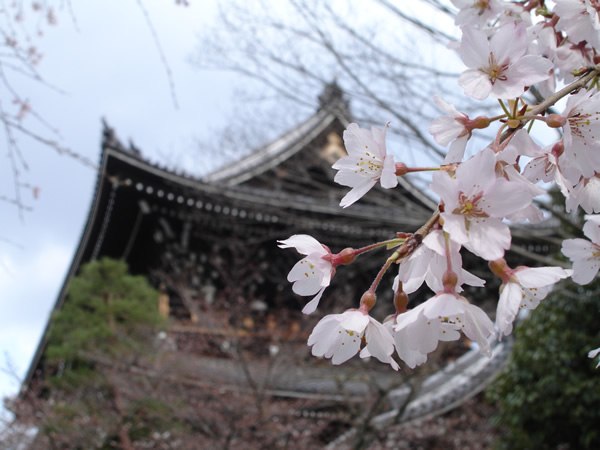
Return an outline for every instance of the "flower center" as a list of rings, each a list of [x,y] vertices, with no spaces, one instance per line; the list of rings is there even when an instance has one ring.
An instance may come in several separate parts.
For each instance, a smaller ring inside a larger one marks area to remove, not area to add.
[[[478,14],[481,15],[487,10],[490,9],[490,4],[489,0],[478,0],[474,2],[473,7],[473,8],[478,10]]]
[[[383,165],[380,159],[375,155],[367,151],[363,153],[364,156],[359,157],[356,163],[357,168],[354,173],[365,174],[378,174],[382,171]]]
[[[584,132],[591,132],[592,121],[598,121],[600,117],[600,110],[593,113],[586,113],[579,111],[569,116],[568,121],[570,130],[573,136],[584,139]],[[596,136],[591,136],[594,138]]]
[[[458,214],[469,217],[480,218],[490,217],[478,204],[482,198],[484,194],[479,193],[470,198],[466,196],[463,192],[459,192],[459,206],[452,211],[453,214]]]
[[[491,51],[488,58],[488,66],[480,69],[484,73],[488,75],[491,83],[494,84],[498,80],[502,81],[506,81],[508,77],[504,74],[508,67],[508,63],[500,64],[498,63],[494,54]]]

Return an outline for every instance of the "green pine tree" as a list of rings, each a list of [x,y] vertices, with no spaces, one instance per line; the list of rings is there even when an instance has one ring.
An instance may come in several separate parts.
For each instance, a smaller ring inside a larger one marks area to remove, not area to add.
[[[164,324],[164,319],[157,313],[158,292],[152,288],[144,278],[129,275],[126,264],[121,261],[103,259],[81,267],[81,272],[70,284],[68,295],[62,307],[52,319],[46,352],[47,408],[41,428],[53,448],[114,448],[113,444],[125,449],[133,448],[136,431],[145,428],[138,422],[140,417],[152,417],[153,425],[146,433],[158,430],[169,425],[168,413],[156,416],[155,411],[165,412],[162,403],[143,390],[144,383],[127,373],[130,366],[142,366],[150,362],[157,333]],[[152,404],[152,409],[143,406]]]

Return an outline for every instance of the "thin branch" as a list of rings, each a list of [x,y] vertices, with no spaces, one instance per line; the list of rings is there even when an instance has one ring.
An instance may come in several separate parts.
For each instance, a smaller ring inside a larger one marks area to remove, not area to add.
[[[172,101],[175,109],[179,109],[173,74],[164,52],[159,38],[154,25],[146,8],[141,0],[136,0],[137,5],[141,11],[147,26],[150,32],[157,51],[166,74],[170,92]]]

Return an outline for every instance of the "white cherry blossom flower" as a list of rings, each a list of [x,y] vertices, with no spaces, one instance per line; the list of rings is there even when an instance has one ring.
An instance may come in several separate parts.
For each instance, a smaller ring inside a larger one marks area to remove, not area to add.
[[[500,13],[503,12],[503,3],[498,0],[451,0],[455,7],[459,9],[455,19],[455,24],[462,27],[466,25],[471,26],[484,26],[489,22],[497,18]]]
[[[505,149],[496,155],[496,174],[515,184],[513,186],[520,186],[520,190],[528,192],[533,197],[544,194],[545,190],[537,186],[517,170],[519,158],[519,155],[530,155],[537,151],[539,147],[532,139],[526,130],[521,129],[513,135]],[[523,221],[527,220],[533,223],[540,222],[544,217],[540,209],[532,203],[531,203],[524,208],[506,216],[507,219],[515,221]]]
[[[578,206],[581,206],[584,211],[589,214],[596,213],[600,213],[600,178],[594,176],[590,178],[581,178],[577,184],[573,188],[569,190],[566,196],[566,203],[565,208],[568,213],[576,210]]]
[[[434,120],[429,127],[429,131],[439,145],[446,146],[450,145],[444,161],[445,164],[462,161],[468,139],[472,136],[472,131],[476,126],[476,119],[471,121],[467,115],[456,110],[454,106],[448,103],[441,98],[436,96],[433,100],[439,108],[447,114]],[[486,121],[476,128],[483,128],[490,123],[483,117],[480,121]]]
[[[497,308],[496,319],[496,328],[501,335],[509,335],[512,331],[514,321],[520,309],[534,310],[539,304],[551,291],[555,283],[571,275],[571,271],[558,267],[540,267],[536,268],[522,267],[511,269],[503,259],[490,263],[490,266],[495,273],[502,278],[503,282],[500,287],[500,296]]]
[[[361,310],[348,310],[341,314],[331,314],[324,317],[318,322],[308,339],[308,345],[312,347],[311,353],[315,356],[320,357],[331,358],[333,364],[338,365],[348,360],[358,353],[364,340],[364,346],[360,354],[361,358],[373,356],[384,363],[390,364],[394,370],[398,370],[398,366],[391,356],[394,350],[393,338],[385,326]]]
[[[596,172],[600,172],[600,94],[589,91],[583,91],[578,94],[569,96],[563,117],[567,119],[564,128],[564,154],[568,164],[578,169],[583,176],[587,178],[594,176]]]
[[[521,184],[496,177],[495,168],[496,161],[495,154],[489,149],[484,149],[458,167],[454,179],[445,171],[434,173],[431,188],[439,195],[444,205],[444,211],[441,215],[443,222],[443,230],[450,234],[451,239],[464,246],[477,255],[488,260],[499,259],[510,246],[511,238],[509,227],[502,222],[502,218],[523,209],[531,203],[533,196],[531,192],[523,191]]]
[[[572,277],[573,281],[581,285],[588,284],[594,279],[600,268],[600,215],[589,215],[585,216],[587,220],[583,228],[584,234],[589,240],[579,238],[573,239],[563,240],[561,252],[573,262],[573,272]]]
[[[391,320],[384,323],[391,330],[397,354],[410,368],[414,368],[418,365],[423,364],[427,359],[427,355],[436,349],[440,341],[451,341],[460,339],[459,325],[438,318],[430,319],[423,314],[424,303],[410,310],[396,316]]]
[[[565,174],[563,169],[559,163],[559,159],[564,151],[564,146],[561,140],[544,148],[536,145],[521,153],[532,158],[527,164],[523,170],[522,175],[527,179],[533,183],[548,183],[555,182],[564,196],[568,195],[569,191],[573,184],[568,180],[569,172],[574,172],[567,167],[567,174]],[[573,174],[578,178],[580,176]]]
[[[341,199],[340,206],[345,208],[351,205],[363,196],[379,181],[383,188],[394,188],[399,183],[395,174],[395,164],[393,156],[387,153],[385,140],[386,128],[373,127],[369,130],[361,128],[356,124],[352,122],[343,133],[344,144],[348,155],[339,159],[332,167],[338,171],[335,177],[334,181],[342,185],[353,188]]]
[[[293,283],[292,289],[297,294],[303,296],[308,296],[315,295],[313,299],[305,305],[302,311],[305,314],[310,314],[315,311],[322,295],[324,291],[329,285],[335,271],[335,269],[331,261],[332,254],[329,249],[321,244],[314,238],[308,235],[294,235],[285,240],[278,241],[279,248],[294,248],[301,254],[306,256],[294,265],[287,277],[288,281]]]
[[[403,290],[408,294],[414,292],[425,282],[432,291],[437,292],[443,290],[442,278],[447,268],[447,263],[445,242],[442,230],[435,230],[427,235],[424,239],[421,246],[411,255],[400,263],[398,275],[394,282],[394,291],[396,291],[399,282],[403,282]],[[462,268],[462,258],[460,252],[460,245],[450,240],[450,258],[452,266],[457,274],[457,292],[462,292],[462,284],[481,287],[485,284],[484,280],[479,278]]]
[[[407,327],[397,331],[393,328],[396,324],[396,314],[386,319],[383,324],[394,339],[394,346],[399,357],[403,361],[412,369],[419,365],[424,364],[427,360],[427,354],[413,349],[410,347],[411,339],[410,331]]]
[[[456,331],[460,330],[470,339],[478,344],[481,352],[489,356],[492,354],[489,339],[494,335],[494,325],[485,312],[478,307],[470,303],[463,297],[455,293],[440,292],[419,306],[398,316],[395,328],[397,332],[406,329],[411,339],[407,345],[413,350],[426,354],[436,348],[439,340],[454,340],[458,338]]]
[[[582,0],[555,0],[555,6],[553,11],[559,18],[556,28],[565,32],[571,42],[578,43],[582,41],[586,41],[591,45],[597,47],[600,42],[600,28],[599,11],[600,7],[596,1]]]
[[[549,60],[537,55],[527,55],[528,43],[526,27],[523,23],[517,24],[509,23],[497,29],[489,41],[486,35],[483,31],[473,28],[463,28],[463,35],[458,52],[460,57],[469,69],[462,73],[459,79],[459,83],[467,95],[479,100],[487,98],[490,94],[497,98],[506,99],[513,98],[521,95],[526,87],[545,80],[549,78],[552,64]]]

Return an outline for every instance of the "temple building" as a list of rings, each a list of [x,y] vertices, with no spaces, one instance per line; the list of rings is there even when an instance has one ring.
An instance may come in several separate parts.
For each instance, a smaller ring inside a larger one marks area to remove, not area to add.
[[[436,207],[435,201],[419,190],[405,177],[400,178],[398,188],[391,190],[374,189],[352,207],[345,209],[339,207],[340,200],[348,189],[333,183],[335,172],[330,165],[345,154],[341,135],[351,120],[349,106],[338,86],[332,83],[321,95],[318,111],[272,142],[249,153],[238,161],[200,178],[171,170],[145,159],[137,149],[122,144],[112,129],[105,124],[97,181],[86,223],[74,257],[54,307],[58,311],[68,298],[69,283],[84,264],[105,257],[125,260],[132,273],[144,275],[160,292],[156,307],[170,322],[168,333],[172,352],[226,360],[232,341],[241,342],[259,358],[266,358],[287,342],[297,343],[300,360],[307,355],[306,338],[316,319],[299,313],[308,299],[294,294],[285,278],[299,255],[278,249],[275,241],[297,234],[310,234],[336,252],[345,247],[358,247],[394,237],[396,232],[412,232],[424,223]],[[339,270],[319,309],[325,312],[353,307],[383,262],[383,252]],[[300,380],[292,375],[269,387],[270,394],[283,398],[303,398],[318,402],[340,401],[339,385],[312,372]],[[47,328],[30,367],[24,386],[44,376],[44,354],[48,332]],[[426,402],[405,411],[417,417],[438,406]],[[527,241],[527,233],[517,234],[515,240],[539,247],[548,244]],[[396,407],[400,398],[412,397],[408,391],[397,391],[391,405]],[[239,384],[243,382],[219,372],[214,379]],[[500,366],[503,358],[487,365],[486,377]],[[190,378],[201,364],[190,360],[188,370]],[[429,385],[430,391],[443,385],[440,376]],[[458,372],[474,361],[465,360],[453,368]],[[449,387],[438,399],[452,391],[454,396],[447,401],[456,403],[457,393]],[[472,389],[479,389],[488,378],[480,378]],[[354,383],[352,389],[364,393],[365,386]],[[328,361],[318,367],[329,371]],[[391,275],[385,290],[391,292]],[[506,349],[495,352],[501,356]],[[200,370],[202,377],[211,378]]]
[[[298,257],[292,252],[279,250],[275,241],[299,233],[312,235],[336,251],[349,246],[357,247],[393,237],[396,231],[413,231],[427,219],[436,204],[403,178],[399,189],[384,191],[376,188],[352,208],[339,208],[339,202],[347,189],[334,183],[332,163],[345,153],[340,135],[350,121],[348,105],[337,86],[331,84],[321,97],[319,109],[309,118],[271,143],[250,153],[239,161],[213,172],[201,179],[167,169],[144,159],[137,148],[123,146],[112,129],[105,124],[97,182],[86,224],[74,257],[55,305],[59,310],[67,296],[69,282],[83,264],[104,257],[126,260],[132,274],[145,274],[162,293],[159,306],[163,313],[175,319],[177,323],[210,327],[210,320],[204,312],[208,309],[219,310],[246,302],[246,325],[251,327],[252,315],[265,317],[283,307],[292,315],[301,309],[306,299],[293,294],[285,276]],[[335,284],[328,291],[328,298],[344,297],[350,306],[370,282],[371,272],[361,264],[360,270],[349,268],[338,275]],[[27,378],[33,377],[43,354],[44,344],[42,340]]]

